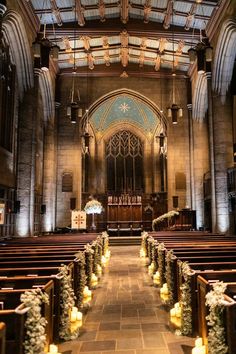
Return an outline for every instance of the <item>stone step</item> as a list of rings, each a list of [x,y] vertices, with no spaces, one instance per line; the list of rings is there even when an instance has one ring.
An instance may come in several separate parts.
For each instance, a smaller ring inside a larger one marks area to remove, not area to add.
[[[113,236],[115,237],[109,237],[109,245],[112,246],[120,246],[137,245],[141,245],[141,236],[126,236],[118,237]]]

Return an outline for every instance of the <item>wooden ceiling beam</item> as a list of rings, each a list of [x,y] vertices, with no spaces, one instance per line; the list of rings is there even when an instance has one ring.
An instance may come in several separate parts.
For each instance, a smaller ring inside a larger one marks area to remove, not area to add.
[[[120,9],[120,18],[122,23],[125,24],[128,22],[129,18],[129,11],[130,5],[129,0],[120,0],[120,5],[119,3]]]
[[[178,40],[192,41],[195,39],[197,42],[199,39],[199,34],[189,32],[185,30],[180,26],[171,26],[167,31],[163,28],[162,24],[155,22],[150,22],[146,24],[142,22],[137,22],[136,20],[130,19],[128,23],[124,26],[119,20],[109,19],[105,23],[101,23],[99,20],[87,21],[83,27],[76,29],[76,35],[80,36],[85,35],[90,37],[113,36],[119,35],[125,28],[130,36],[144,37],[156,39],[162,38],[171,39],[173,38],[173,33]],[[61,38],[66,36],[73,37],[75,33],[74,22],[68,23],[66,27],[61,27],[56,29],[56,37],[61,37]],[[47,35],[50,36],[50,35],[54,37],[54,29],[52,25],[47,25]]]
[[[77,15],[77,18],[79,26],[84,26],[85,24],[85,19],[84,14],[85,10],[81,3],[81,0],[74,0],[76,1],[75,6],[76,11]]]
[[[124,71],[124,68],[121,63],[114,63],[108,67],[108,66],[104,65],[95,65],[94,70],[88,70],[87,67],[77,67],[75,75],[79,77],[120,77]],[[140,70],[139,65],[130,63],[125,69],[129,77],[133,77],[156,78],[168,78],[172,79],[172,72],[169,70],[162,69],[162,71],[155,71],[152,65],[144,65],[141,71]],[[72,70],[68,68],[63,70],[58,74],[61,76],[72,76]],[[176,70],[176,76],[179,78],[184,79],[188,78],[185,72]]]

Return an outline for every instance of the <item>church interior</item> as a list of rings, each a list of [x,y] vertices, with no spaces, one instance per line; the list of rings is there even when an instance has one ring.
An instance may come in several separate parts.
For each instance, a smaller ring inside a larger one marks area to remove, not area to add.
[[[236,166],[236,0],[0,0],[0,304],[0,354],[76,354],[80,353],[101,354],[236,354]]]

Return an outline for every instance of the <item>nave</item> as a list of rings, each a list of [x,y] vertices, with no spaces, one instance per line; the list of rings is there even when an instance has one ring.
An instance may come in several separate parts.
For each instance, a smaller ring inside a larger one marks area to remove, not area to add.
[[[76,354],[80,353],[101,354],[110,354],[114,353],[125,354],[185,354],[190,353],[195,341],[191,337],[177,336],[169,329],[169,314],[161,302],[158,289],[153,286],[151,278],[147,273],[147,269],[142,261],[139,257],[140,246],[110,246],[111,258],[100,283],[95,291],[91,305],[85,317],[84,323],[77,340],[62,343],[59,347],[59,351],[64,354]]]

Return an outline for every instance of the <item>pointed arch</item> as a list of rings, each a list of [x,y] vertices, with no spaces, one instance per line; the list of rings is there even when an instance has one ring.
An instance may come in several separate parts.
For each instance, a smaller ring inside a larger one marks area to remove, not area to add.
[[[46,121],[53,117],[54,113],[54,97],[52,81],[51,76],[49,70],[47,70],[35,69],[35,74],[38,75],[39,79],[39,86],[41,93],[43,104],[44,121]]]
[[[215,54],[215,58],[213,68],[213,90],[222,96],[222,102],[224,103],[228,88],[231,82],[236,55],[236,19],[227,19],[223,24],[219,36],[216,48]]]
[[[146,97],[139,93],[129,89],[123,88],[111,92],[101,97],[92,104],[89,108],[89,115],[90,123],[96,113],[108,104],[108,109],[106,106],[106,112],[100,112],[100,116],[104,118],[104,116],[111,112],[112,108],[119,98],[120,97],[124,96],[138,104],[136,105],[137,110],[144,119],[148,117],[145,111],[145,107],[152,113],[153,119],[160,122],[159,126],[165,134],[166,133],[167,127],[167,120],[165,116],[161,112],[160,108],[152,101]],[[152,134],[161,133],[155,130],[158,129],[157,124],[155,124],[155,128],[152,125],[153,131],[152,129]],[[140,128],[142,126],[138,124],[134,124],[130,118],[129,123],[131,125],[135,125]],[[85,124],[87,118],[86,115],[83,118],[83,124]],[[108,125],[105,130],[110,129]],[[93,129],[94,135],[96,129]],[[117,120],[117,124],[121,122]],[[114,121],[112,125],[116,124]],[[125,122],[123,119],[122,124]],[[111,102],[111,104],[108,103]]]
[[[17,12],[11,10],[6,12],[3,22],[2,26],[4,39],[8,45],[9,45],[12,63],[15,64],[16,68],[18,82],[19,94],[21,100],[23,97],[23,93],[27,90],[33,87],[33,67],[30,48],[26,31],[23,21],[21,17]]]
[[[203,121],[205,117],[208,108],[207,87],[207,78],[205,74],[198,74],[193,96],[193,111],[192,115],[193,119],[199,121]]]

